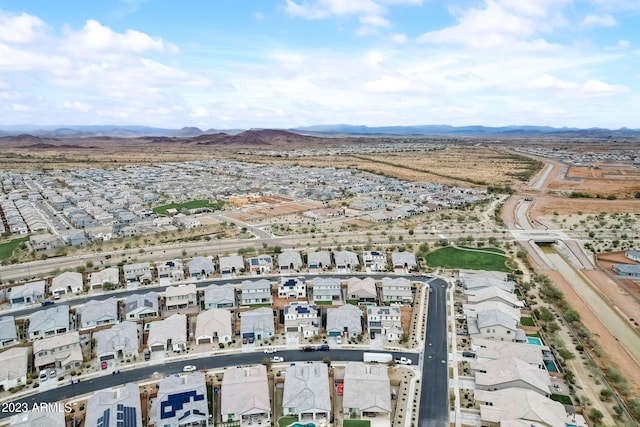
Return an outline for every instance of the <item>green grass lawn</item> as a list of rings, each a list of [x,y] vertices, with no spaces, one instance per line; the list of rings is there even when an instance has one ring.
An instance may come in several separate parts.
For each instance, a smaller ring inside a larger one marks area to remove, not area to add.
[[[370,427],[370,421],[366,420],[350,420],[346,419],[344,420],[343,421],[343,427]]]
[[[458,247],[463,248],[477,250],[481,250],[489,252],[493,252],[499,254],[505,254],[504,250],[503,250],[499,248],[487,247],[477,247],[463,246],[457,245]]]
[[[427,264],[431,267],[442,267],[454,269],[468,269],[494,271],[510,272],[511,270],[505,265],[506,257],[489,253],[467,251],[452,247],[444,247],[427,254],[426,258]],[[488,250],[488,247],[483,250]]]
[[[281,417],[278,421],[278,423],[279,427],[285,427],[296,422],[297,422],[298,419],[295,417]]]
[[[165,205],[152,208],[153,212],[159,215],[168,215],[167,209],[176,209],[178,212],[182,209],[188,209],[209,208],[213,210],[217,210],[221,209],[225,202],[219,202],[211,203],[207,200],[194,200],[188,202],[177,204],[179,203],[173,203]]]
[[[523,326],[535,326],[535,324],[532,318],[528,317],[521,317],[520,322]]]
[[[13,253],[20,245],[22,243],[27,241],[29,237],[21,237],[2,244],[0,244],[0,260],[5,259],[11,257]]]

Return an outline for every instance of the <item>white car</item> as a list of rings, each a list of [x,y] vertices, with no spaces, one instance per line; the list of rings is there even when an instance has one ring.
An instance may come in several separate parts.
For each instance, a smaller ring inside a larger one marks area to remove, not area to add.
[[[278,352],[276,351],[278,350],[274,347],[268,347],[264,349],[264,353],[266,354],[270,354]]]
[[[341,344],[341,337],[339,336],[337,337],[336,338],[336,344]]]
[[[187,365],[183,367],[183,372],[193,372],[197,370],[196,366],[192,365]]]
[[[39,379],[41,381],[46,381],[47,377],[48,379],[47,370],[42,370],[41,372],[40,370]]]
[[[284,362],[284,358],[279,356],[275,356],[270,359],[272,363],[275,363]]]

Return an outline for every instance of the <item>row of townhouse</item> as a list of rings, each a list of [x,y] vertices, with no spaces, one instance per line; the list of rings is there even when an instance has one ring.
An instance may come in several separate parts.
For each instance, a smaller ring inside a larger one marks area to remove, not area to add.
[[[506,273],[462,270],[459,275],[458,285],[464,288],[467,301],[462,307],[466,316],[468,332],[471,338],[471,348],[475,357],[469,363],[470,373],[475,382],[474,397],[480,408],[481,426],[496,427],[504,424],[537,423],[544,425],[586,425],[581,417],[566,409],[561,403],[551,400],[551,395],[558,392],[550,375],[555,375],[557,363],[551,350],[546,346],[529,343],[524,330],[519,327],[523,304],[514,293],[515,284]],[[550,371],[548,366],[554,366]]]

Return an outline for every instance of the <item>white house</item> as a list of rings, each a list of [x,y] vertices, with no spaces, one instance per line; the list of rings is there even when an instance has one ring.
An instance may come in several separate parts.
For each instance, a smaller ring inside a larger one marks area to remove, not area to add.
[[[28,336],[30,341],[40,338],[67,333],[70,327],[69,306],[67,305],[56,305],[47,309],[43,309],[33,312],[29,319]]]
[[[91,300],[82,305],[78,310],[80,321],[80,328],[83,329],[91,328],[104,325],[118,323],[118,302],[116,298],[112,297],[105,300]]]
[[[482,338],[503,341],[526,342],[526,333],[521,329],[517,328],[517,322],[509,315],[499,310],[493,310],[478,312],[476,320],[468,316],[467,323],[469,335],[473,338]]]
[[[368,272],[380,272],[387,271],[388,267],[387,258],[386,252],[377,251],[363,251],[362,257],[365,269]]]
[[[5,316],[0,318],[0,348],[3,349],[14,345],[19,343],[19,339],[17,333],[14,316]]]
[[[51,293],[55,295],[64,295],[68,293],[80,293],[83,289],[83,281],[82,274],[77,272],[64,272],[59,275],[53,278],[51,282]]]
[[[308,253],[307,259],[307,263],[308,269],[310,273],[316,273],[321,271],[326,270],[331,266],[331,253],[327,251],[314,251]]]
[[[187,341],[187,318],[185,314],[176,313],[165,319],[148,323],[145,325],[149,332],[147,340],[147,346],[153,351],[166,351],[170,349],[176,352],[181,351],[186,349]]]
[[[403,274],[408,272],[417,267],[417,262],[415,254],[411,252],[392,252],[391,256],[393,268],[395,272]]]
[[[314,303],[325,304],[342,304],[342,287],[340,279],[328,277],[315,277],[313,280],[313,299]]]
[[[145,294],[132,294],[128,296],[125,301],[125,320],[138,320],[150,317],[159,317],[158,298],[158,294],[152,291]]]
[[[140,343],[138,336],[138,326],[135,322],[125,321],[110,328],[97,331],[92,335],[96,342],[94,350],[99,361],[123,360],[130,359],[139,355]]]
[[[223,285],[213,284],[206,287],[204,293],[204,308],[207,310],[214,308],[224,308],[228,309],[236,307],[236,297],[235,286],[232,284],[225,284]]]
[[[312,362],[304,364],[299,363],[291,365],[286,369],[282,403],[283,416],[296,416],[300,422],[308,420],[317,421],[322,420],[328,425],[331,418],[331,405],[328,369],[327,364],[320,362]]]
[[[102,288],[104,284],[109,283],[115,286],[119,285],[119,269],[115,267],[109,267],[97,272],[95,272],[90,274],[89,285],[90,289]]]
[[[401,321],[401,313],[399,307],[385,307],[371,306],[367,308],[367,320],[368,330],[376,334],[383,334],[388,341],[396,341],[400,339],[403,332]]]
[[[261,280],[250,281],[246,280],[241,283],[241,305],[268,304],[273,304],[273,297],[271,291],[271,282],[266,279],[259,279]]]
[[[473,304],[485,301],[499,301],[516,308],[523,308],[525,304],[521,301],[519,301],[516,295],[495,287],[488,287],[472,291],[464,291],[467,296],[467,301],[469,304]]]
[[[327,309],[326,330],[329,336],[346,336],[353,339],[362,333],[362,319],[363,313],[360,307],[348,304],[335,308],[331,308]]]
[[[27,372],[29,356],[29,349],[26,347],[16,347],[0,353],[0,359],[2,362],[0,365],[0,390],[7,391],[13,388],[27,384]]]
[[[241,324],[241,335],[243,339],[246,338],[251,341],[256,340],[263,340],[269,338],[275,334],[275,327],[273,310],[269,307],[263,307],[252,310],[240,312]]]
[[[152,404],[151,411],[153,424],[157,426],[166,426],[177,427],[186,426],[204,426],[209,425],[209,407],[207,397],[207,390],[204,372],[193,372],[186,375],[171,375],[161,380],[158,384],[157,396]]]
[[[358,362],[356,363],[348,363],[345,368],[344,377],[343,412],[345,418],[361,418],[368,419],[373,417],[376,421],[375,425],[390,425],[391,401],[391,388],[387,365],[381,364],[365,364]]]
[[[219,256],[219,266],[221,275],[226,278],[233,277],[237,274],[243,271],[245,268],[244,258],[240,255],[232,255],[228,256]]]
[[[284,310],[284,316],[285,330],[288,332],[297,332],[306,338],[314,336],[318,334],[319,326],[319,320],[317,306],[305,303],[296,302],[285,305]]]
[[[487,361],[470,361],[470,368],[475,377],[476,389],[490,391],[499,390],[513,387],[530,390],[549,398],[551,391],[551,383],[549,375],[546,370],[532,365],[514,356],[500,359]]]
[[[304,277],[279,277],[278,282],[278,298],[297,299],[307,298],[307,289],[306,282]]]
[[[202,279],[211,277],[215,273],[215,269],[214,264],[212,259],[208,257],[198,256],[189,261],[187,265],[189,273],[189,277],[195,279]]]
[[[353,252],[347,251],[333,251],[336,271],[339,273],[350,273],[358,269],[359,269],[360,263],[357,254]]]
[[[131,286],[135,287],[139,284],[150,283],[152,277],[151,270],[151,266],[149,262],[144,262],[140,263],[136,263],[128,264],[123,265],[123,271],[124,279],[127,284],[127,286]]]
[[[290,272],[299,271],[303,264],[301,256],[299,252],[292,250],[286,250],[278,255],[278,265],[281,273],[285,274]]]
[[[43,280],[34,282],[26,283],[24,285],[12,287],[8,295],[12,308],[30,304],[38,303],[44,299],[45,287],[46,282]]]
[[[640,262],[640,251],[632,250],[630,250],[625,252],[625,255],[627,258],[636,262]]]
[[[88,426],[117,427],[121,427],[130,426],[135,427],[142,426],[142,415],[140,393],[140,389],[138,385],[133,383],[128,383],[123,386],[110,389],[104,389],[96,392],[88,398],[84,425]]]
[[[347,300],[360,304],[374,304],[377,300],[377,292],[375,282],[372,277],[365,277],[361,279],[356,277],[352,277],[347,280]]]
[[[225,370],[221,386],[221,406],[220,410],[222,422],[240,422],[243,426],[255,421],[257,425],[270,425],[271,417],[271,408],[268,379],[265,365],[260,364],[246,367],[235,367]]]
[[[386,277],[382,279],[381,286],[382,302],[386,304],[411,304],[413,300],[413,296],[411,287],[411,283],[408,279],[400,277],[394,278]]]
[[[83,357],[78,332],[70,332],[68,333],[50,337],[34,341],[33,346],[33,352],[35,357],[34,366],[35,370],[41,370],[47,368],[51,368],[60,369],[65,371],[78,368],[83,363]]]
[[[172,310],[185,309],[197,305],[197,290],[195,284],[184,284],[176,286],[170,286],[165,289],[165,303],[167,310]]]
[[[232,316],[230,311],[222,308],[215,308],[201,312],[197,317],[196,324],[195,338],[196,344],[212,344],[216,338],[219,343],[225,344],[230,342],[233,336],[232,321]]]
[[[182,259],[175,259],[167,261],[160,261],[156,262],[156,268],[159,284],[164,286],[173,283],[182,281],[185,279],[184,270],[184,265]]]
[[[247,259],[247,262],[249,266],[249,271],[253,274],[259,274],[270,273],[273,269],[273,261],[271,256],[264,254]]]

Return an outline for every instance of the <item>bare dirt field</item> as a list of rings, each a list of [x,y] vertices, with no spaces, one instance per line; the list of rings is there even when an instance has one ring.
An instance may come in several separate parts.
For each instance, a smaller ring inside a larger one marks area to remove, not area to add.
[[[241,212],[239,212],[228,214],[229,217],[245,222],[251,222],[260,221],[275,217],[303,212],[321,207],[323,203],[310,201],[306,201],[304,202],[289,202],[276,204],[272,204],[267,206],[259,206],[246,208]]]
[[[535,218],[542,217],[551,218],[556,211],[559,215],[573,215],[580,212],[587,214],[598,214],[602,212],[609,213],[640,213],[640,199],[634,199],[618,200],[570,198],[566,197],[550,195],[542,195],[534,197],[530,210],[531,216]]]

